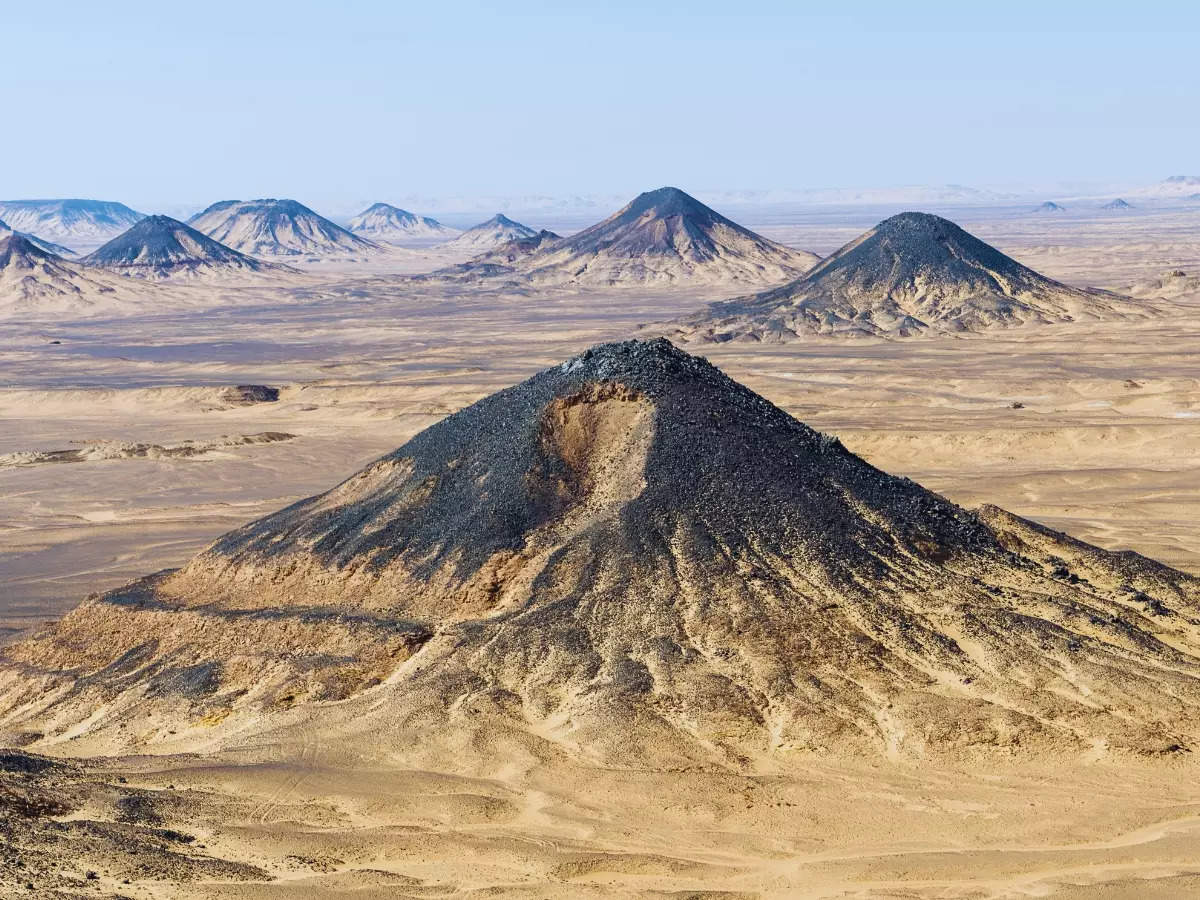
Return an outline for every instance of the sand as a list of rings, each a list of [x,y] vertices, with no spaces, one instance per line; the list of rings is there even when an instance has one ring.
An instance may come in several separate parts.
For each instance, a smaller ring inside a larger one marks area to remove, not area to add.
[[[115,844],[61,863],[60,871],[96,869],[101,890],[133,897],[468,896],[477,893],[538,897],[677,895],[868,897],[1178,897],[1200,892],[1200,817],[1192,761],[1010,762],[983,770],[805,757],[778,761],[756,773],[600,770],[547,753],[494,746],[490,769],[458,757],[452,738],[415,762],[375,747],[373,761],[315,731],[310,742],[264,735],[253,749],[225,756],[185,756],[111,760],[77,777],[87,800],[62,820],[111,821],[114,791],[143,788],[163,799],[163,823],[197,836],[185,853],[254,866],[264,874],[119,875]],[[718,290],[590,290],[523,296],[413,285],[389,276],[443,266],[446,252],[408,250],[364,264],[323,263],[279,284],[171,287],[179,301],[144,314],[0,323],[0,454],[68,449],[88,440],[173,444],[268,432],[296,435],[287,442],[223,446],[189,458],[126,458],[0,469],[0,626],[11,635],[72,607],[83,595],[186,560],[212,538],[252,518],[328,487],[447,413],[581,349],[726,296]],[[991,502],[1106,548],[1128,548],[1200,574],[1200,296],[1171,299],[1160,319],[1012,330],[980,336],[706,347],[701,351],[735,378],[887,471],[908,476],[966,506]],[[1006,210],[974,210],[952,218],[1034,269],[1072,284],[1119,288],[1173,267],[1192,271],[1200,260],[1200,224],[1194,212],[1038,219]],[[870,210],[749,226],[775,239],[826,253],[881,217]],[[281,388],[278,402],[234,405],[220,399],[222,385],[265,384]]]
[[[81,885],[89,868],[103,890],[135,898],[496,896],[536,898],[610,897],[939,898],[1044,897],[1170,898],[1194,896],[1200,885],[1195,849],[1200,835],[1200,803],[1189,768],[1094,767],[1067,775],[1052,768],[994,767],[987,773],[840,762],[794,761],[787,774],[742,775],[594,770],[551,763],[487,778],[392,765],[340,767],[336,747],[315,743],[296,749],[304,760],[137,760],[121,764],[121,784],[110,764],[90,778],[107,781],[117,796],[144,796],[144,808],[194,840],[172,847],[191,864],[176,864],[173,878],[141,879],[122,853],[87,852],[62,865],[61,871]],[[211,860],[234,860],[251,870],[204,877]],[[94,801],[92,816],[112,813]]]

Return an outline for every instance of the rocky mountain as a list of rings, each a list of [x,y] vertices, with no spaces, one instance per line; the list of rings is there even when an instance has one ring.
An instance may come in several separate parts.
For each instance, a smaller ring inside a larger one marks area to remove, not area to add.
[[[0,743],[79,754],[103,745],[115,753],[251,746],[267,731],[276,742],[333,736],[364,754],[418,762],[432,736],[451,733],[463,751],[526,759],[528,746],[623,766],[750,765],[807,754],[905,757],[1062,754],[1170,756],[1200,746],[1200,580],[1134,554],[1106,552],[992,507],[970,513],[907,479],[884,474],[697,358],[660,341],[601,345],[448,417],[335,487],[221,537],[181,570],[164,572],[88,600],[61,621],[0,652]]]
[[[416,281],[427,281],[476,283],[490,279],[512,279],[517,267],[542,250],[562,240],[561,236],[544,228],[532,236],[515,239],[471,258],[468,262],[440,269],[428,275],[413,276]]]
[[[0,234],[0,314],[39,312],[80,312],[94,306],[106,296],[116,294],[116,288],[104,278],[93,276],[77,264],[67,261],[44,249],[27,236],[9,231],[6,236]]]
[[[476,261],[485,262],[494,262],[500,264],[514,264],[529,256],[545,250],[561,241],[563,237],[544,228],[531,237],[519,238],[502,245],[494,250],[476,257]]]
[[[529,278],[536,281],[606,284],[661,282],[744,281],[765,284],[787,281],[810,269],[820,259],[814,254],[786,247],[743,228],[677,188],[666,187],[643,193],[607,219],[540,252],[526,263]]]
[[[1121,198],[1117,198],[1105,204],[1101,208],[1105,210],[1119,211],[1133,209],[1132,205]]]
[[[470,228],[445,245],[448,249],[484,252],[494,249],[515,240],[533,237],[538,232],[499,213],[490,219]]]
[[[1033,212],[1038,213],[1056,213],[1065,211],[1066,208],[1052,201],[1047,201],[1034,208]]]
[[[292,199],[260,199],[249,201],[230,200],[216,203],[189,219],[187,224],[228,247],[252,256],[320,256],[374,253],[381,248],[373,242],[354,234]]]
[[[790,280],[811,268],[819,258],[814,254],[795,250],[762,237],[729,220],[677,188],[667,187],[641,194],[612,216],[563,240],[540,243],[534,252],[517,254],[508,269],[497,269],[498,260],[486,255],[454,270],[461,276],[476,271],[482,277],[506,276],[539,285],[566,285],[640,286],[649,283],[738,283],[772,284]]]
[[[5,238],[12,234],[18,234],[40,249],[61,257],[77,256],[76,252],[69,248],[37,237],[28,233],[15,231],[0,219],[0,238]]]
[[[421,216],[385,203],[376,203],[350,220],[349,227],[350,232],[378,241],[393,242],[441,240],[448,240],[459,234],[458,230],[447,227],[433,218]]]
[[[106,240],[120,233],[141,219],[144,215],[120,203],[82,199],[38,199],[28,200],[0,201],[0,217],[14,230],[31,234],[45,240],[87,243],[93,243]]]
[[[712,304],[706,311],[665,326],[665,333],[686,340],[790,341],[807,334],[854,336],[908,337],[927,332],[975,332],[991,327],[1038,323],[1057,323],[1108,316],[1142,316],[1151,312],[1116,294],[1070,287],[1038,274],[943,218],[931,214],[907,212],[889,218],[832,254],[800,279],[770,291]]]
[[[86,265],[103,268],[127,276],[152,279],[225,273],[251,273],[284,268],[258,260],[227,247],[183,223],[167,216],[156,215],[147,217],[82,260]]]

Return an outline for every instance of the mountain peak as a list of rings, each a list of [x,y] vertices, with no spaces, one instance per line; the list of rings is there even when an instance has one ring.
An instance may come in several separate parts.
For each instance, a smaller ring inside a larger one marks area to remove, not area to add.
[[[515,240],[535,237],[539,233],[534,229],[513,220],[499,212],[491,218],[467,230],[446,245],[451,248],[469,250],[477,253],[492,251]]]
[[[224,715],[203,732],[209,746],[302,726],[309,735],[339,716],[379,735],[379,747],[436,720],[470,743],[489,734],[522,735],[598,759],[627,763],[743,762],[802,751],[898,755],[1120,751],[1186,746],[1200,738],[1200,638],[1185,629],[1164,633],[1145,606],[1191,618],[1200,602],[1200,580],[1130,554],[1107,553],[991,507],[971,513],[911,481],[882,472],[701,360],[658,340],[601,344],[448,416],[335,487],[224,535],[184,567],[90,599],[63,620],[0,650],[0,672],[12,714],[3,724],[49,746],[66,739],[139,753],[219,709]],[[1068,682],[1088,671],[1088,695],[1030,688]],[[203,689],[167,691],[152,686],[193,683],[203,673]],[[151,732],[129,726],[150,716],[159,727]]]
[[[141,219],[143,215],[118,202],[69,198],[65,199],[37,199],[0,201],[0,215],[12,229],[33,234],[43,239],[66,240],[108,239],[124,230]]]
[[[77,264],[67,261],[42,246],[45,242],[19,231],[0,235],[0,310],[45,313],[53,311],[80,313],[92,309],[100,296],[114,293],[114,286],[85,273]]]
[[[946,219],[929,213],[905,212],[886,219],[827,258],[791,284],[758,294],[714,304],[709,311],[677,322],[672,333],[683,339],[790,341],[805,333],[906,337],[932,330],[958,332],[1033,322],[1048,323],[1110,315],[1120,318],[1150,314],[1116,295],[1073,288],[1040,275]]]
[[[374,239],[403,243],[407,241],[427,242],[431,240],[445,240],[457,233],[434,219],[419,215],[384,202],[377,202],[349,220],[348,227],[353,234],[369,236]]]
[[[0,268],[31,260],[62,262],[64,255],[73,253],[68,248],[62,247],[29,234],[5,229],[0,235],[0,263]]]
[[[742,228],[677,187],[662,187],[639,195],[607,221],[621,225],[634,222],[679,219],[692,223],[695,227],[707,229],[719,223],[734,228]]]
[[[17,232],[11,232],[0,236],[0,269],[23,265],[27,259],[54,259],[55,255],[43,250],[32,242],[28,237]]]
[[[190,219],[188,224],[209,237],[235,250],[256,256],[292,256],[355,253],[373,253],[380,249],[378,245],[343,228],[293,199],[261,198],[249,201],[224,201],[214,204]]]
[[[565,239],[549,242],[526,255],[506,261],[517,265],[498,268],[504,277],[525,276],[535,283],[628,284],[739,281],[775,285],[810,269],[817,259],[815,255],[783,246],[741,227],[677,188],[665,187],[640,194],[610,217]],[[484,276],[497,275],[497,260],[485,256],[473,261]],[[470,263],[464,268],[468,277],[473,269]],[[454,271],[461,277],[464,266]]]
[[[714,213],[711,209],[679,188],[668,186],[639,194],[626,208],[632,213],[643,214],[649,211],[662,216]]]
[[[563,362],[559,367],[561,373],[582,380],[620,380],[624,382],[635,383],[651,392],[655,389],[655,383],[664,379],[679,380],[712,378],[718,376],[724,378],[717,369],[705,360],[681,350],[664,337],[647,340],[631,340],[598,344]]]
[[[932,232],[949,227],[961,230],[957,225],[949,220],[935,214],[916,211],[906,211],[894,215],[882,221],[874,229],[878,232],[896,231],[904,229],[917,229]]]
[[[269,268],[267,264],[238,252],[205,235],[184,223],[164,215],[152,215],[145,218],[83,259],[85,264],[112,269],[126,275],[157,278],[183,273],[194,274],[219,270],[258,271]]]

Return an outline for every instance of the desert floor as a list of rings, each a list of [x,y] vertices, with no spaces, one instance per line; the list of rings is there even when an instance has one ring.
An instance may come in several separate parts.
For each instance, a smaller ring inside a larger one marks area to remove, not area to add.
[[[236,754],[105,760],[85,777],[91,792],[120,774],[132,789],[178,788],[160,818],[206,845],[186,852],[235,861],[265,873],[144,879],[91,860],[102,887],[132,897],[451,896],[489,893],[534,897],[666,895],[877,897],[1172,897],[1200,895],[1200,786],[1192,763],[1030,762],[1004,767],[926,768],[821,759],[778,761],[757,775],[596,770],[548,757],[512,759],[490,772],[407,766],[402,758],[352,766],[325,736],[303,744],[270,738]],[[277,284],[171,288],[172,301],[136,315],[0,323],[0,641],[67,610],[84,595],[184,561],[216,535],[340,480],[448,413],[596,343],[725,297],[720,290],[510,294],[397,282],[389,273],[421,271],[445,262],[436,251],[402,251],[367,268],[322,264]],[[887,471],[907,475],[967,507],[989,501],[1109,549],[1128,548],[1200,574],[1200,295],[1164,304],[1167,315],[1144,323],[1084,324],[906,341],[809,341],[788,345],[689,345],[759,393]],[[1122,288],[1173,267],[1200,272],[1200,211],[1040,218],[1007,210],[965,210],[950,217],[1038,271],[1074,284]],[[862,209],[744,221],[775,238],[825,254],[883,216]],[[237,405],[223,398],[225,386],[259,383],[282,388],[279,402]],[[100,440],[103,460],[39,462],[36,452],[76,449]],[[187,440],[214,448],[185,458],[132,449],[137,442],[170,447]],[[221,437],[286,432],[288,440],[238,445]],[[104,800],[70,815],[105,817]]]

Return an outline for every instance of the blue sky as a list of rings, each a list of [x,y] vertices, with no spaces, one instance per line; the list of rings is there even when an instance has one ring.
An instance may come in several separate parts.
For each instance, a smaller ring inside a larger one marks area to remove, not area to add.
[[[5,5],[0,34],[9,81],[0,196],[86,196],[122,200],[145,210],[248,196],[291,196],[330,209],[409,195],[630,193],[668,183],[691,189],[802,188],[957,183],[976,185],[1150,182],[1168,174],[1200,172],[1200,11],[1195,3],[857,3],[837,12],[830,3],[681,2],[332,2],[72,3]]]

